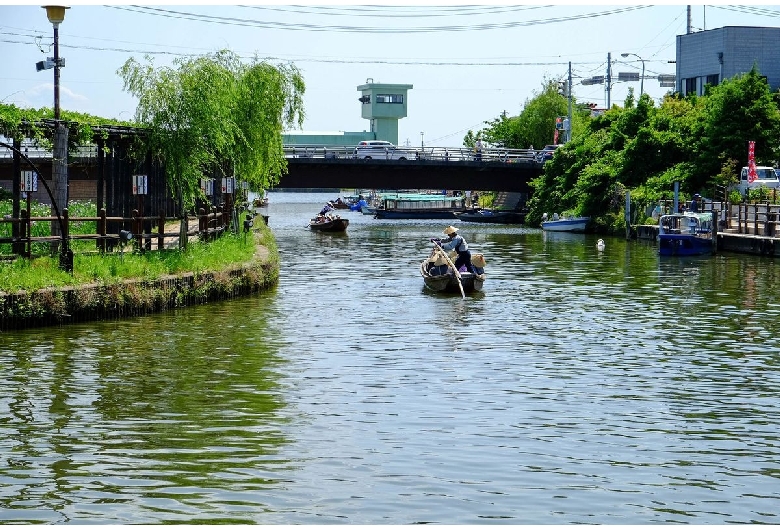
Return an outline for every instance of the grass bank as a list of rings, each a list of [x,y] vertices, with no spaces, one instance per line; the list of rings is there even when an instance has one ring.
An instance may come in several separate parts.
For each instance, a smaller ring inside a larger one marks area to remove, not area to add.
[[[74,269],[72,274],[59,270],[57,257],[42,257],[0,262],[0,330],[142,314],[237,296],[267,288],[277,282],[279,269],[278,249],[271,230],[261,221],[256,220],[256,228],[246,235],[227,234],[216,241],[191,243],[186,250],[170,250],[141,253],[135,252],[79,253],[74,256]]]

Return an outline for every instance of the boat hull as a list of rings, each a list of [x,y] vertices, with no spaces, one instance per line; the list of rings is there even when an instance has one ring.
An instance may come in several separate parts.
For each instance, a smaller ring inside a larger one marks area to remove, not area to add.
[[[659,248],[659,256],[693,256],[710,254],[714,253],[714,245],[713,216],[712,212],[687,212],[662,215],[659,220],[659,232],[658,236]]]
[[[375,218],[380,219],[457,219],[456,211],[452,210],[418,209],[402,209],[394,210],[377,208],[374,213]]]
[[[450,268],[446,274],[436,275],[432,275],[427,271],[428,260],[424,260],[420,266],[420,272],[424,281],[425,287],[436,292],[449,293],[461,293],[457,278]],[[477,275],[467,272],[460,273],[462,286],[464,293],[477,292],[482,291],[485,278],[485,274]]]
[[[659,255],[666,256],[690,256],[712,254],[713,250],[712,240],[702,238],[687,234],[662,234],[658,236],[659,246]]]
[[[546,231],[569,232],[584,232],[587,225],[590,219],[587,217],[581,217],[577,218],[568,218],[542,222],[542,229]]]
[[[524,220],[524,215],[518,212],[497,212],[486,210],[474,212],[464,212],[456,214],[456,216],[460,221],[467,222],[503,224],[521,224]]]
[[[348,219],[335,219],[330,221],[322,222],[310,222],[309,226],[312,231],[329,232],[342,232],[346,231],[349,221]]]

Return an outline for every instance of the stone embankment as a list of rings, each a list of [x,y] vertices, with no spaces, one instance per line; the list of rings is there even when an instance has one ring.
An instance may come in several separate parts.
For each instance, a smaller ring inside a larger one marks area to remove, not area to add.
[[[278,255],[272,255],[256,236],[256,253],[250,262],[232,266],[223,270],[198,273],[185,273],[163,277],[153,280],[125,280],[109,284],[94,284],[57,288],[44,289],[32,292],[0,293],[0,330],[18,329],[87,321],[104,320],[143,315],[181,307],[234,298],[267,289],[278,281],[279,269]]]

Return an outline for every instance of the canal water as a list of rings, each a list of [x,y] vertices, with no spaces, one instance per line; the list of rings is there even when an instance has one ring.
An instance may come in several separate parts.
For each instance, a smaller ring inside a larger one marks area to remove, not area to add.
[[[488,263],[484,292],[466,297],[426,292],[417,268],[448,222],[379,220],[358,213],[342,212],[351,221],[346,235],[313,233],[305,224],[331,194],[271,193],[267,212],[281,252],[280,283],[270,291],[243,299],[127,320],[0,333],[0,523],[72,524],[187,523],[327,524],[535,524],[780,523],[780,268],[772,259],[732,254],[692,259],[658,257],[655,243],[608,238],[601,253],[591,235],[547,234],[526,227],[464,224],[459,227],[474,251],[484,253]]]

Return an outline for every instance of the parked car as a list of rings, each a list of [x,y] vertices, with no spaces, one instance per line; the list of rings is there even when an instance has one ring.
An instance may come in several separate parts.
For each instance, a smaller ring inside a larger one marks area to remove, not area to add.
[[[776,169],[768,166],[756,166],[757,179],[752,182],[748,182],[748,167],[743,167],[740,173],[740,181],[732,188],[739,191],[742,196],[746,195],[748,189],[754,189],[762,187],[769,188],[780,188],[780,178]]]
[[[355,150],[355,158],[362,159],[376,159],[399,160],[406,160],[414,157],[414,154],[399,148],[390,142],[375,140],[373,141],[363,141],[359,142]]]
[[[546,145],[542,150],[538,152],[536,156],[537,158],[537,162],[542,163],[551,160],[555,151],[559,147],[559,143],[555,145]]]

